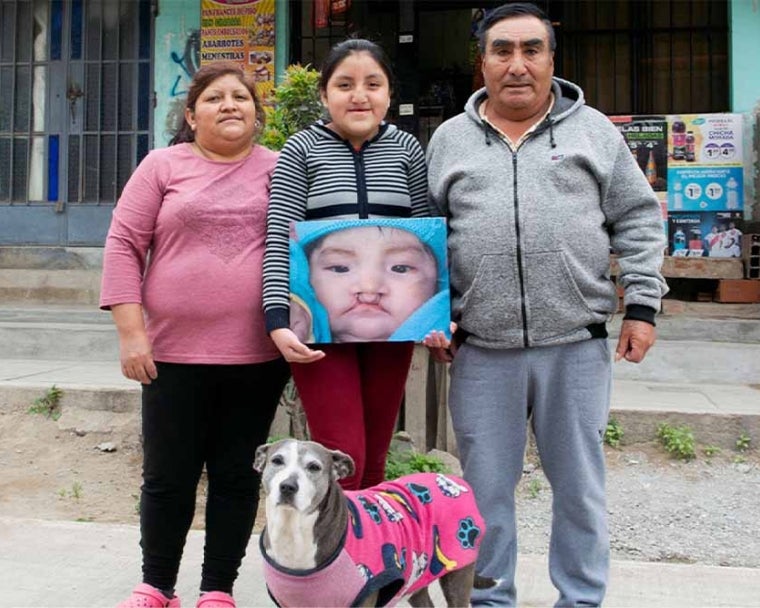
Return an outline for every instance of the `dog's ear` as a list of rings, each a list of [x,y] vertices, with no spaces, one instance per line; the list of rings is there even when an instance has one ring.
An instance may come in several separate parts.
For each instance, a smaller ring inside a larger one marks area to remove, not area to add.
[[[355,465],[353,459],[349,455],[337,450],[331,450],[330,453],[332,458],[333,464],[332,470],[337,480],[351,476],[355,471]]]
[[[266,464],[268,449],[269,451],[270,444],[263,444],[256,449],[254,462],[253,467],[254,470],[260,473],[264,470]]]

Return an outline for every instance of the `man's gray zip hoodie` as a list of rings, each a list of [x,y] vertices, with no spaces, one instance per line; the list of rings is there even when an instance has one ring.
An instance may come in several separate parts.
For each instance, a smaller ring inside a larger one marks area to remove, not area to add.
[[[617,293],[609,273],[610,249],[619,256],[621,283],[625,290],[624,301],[629,317],[653,320],[667,287],[660,271],[666,242],[659,202],[618,130],[606,116],[585,105],[582,89],[570,82],[554,77],[552,88],[556,100],[549,116],[513,151],[494,129],[479,117],[478,108],[487,96],[485,88],[474,93],[467,102],[465,112],[445,122],[435,132],[427,148],[431,211],[448,218],[453,317],[470,343],[489,348],[517,348],[574,342],[605,333],[603,324],[617,308]]]

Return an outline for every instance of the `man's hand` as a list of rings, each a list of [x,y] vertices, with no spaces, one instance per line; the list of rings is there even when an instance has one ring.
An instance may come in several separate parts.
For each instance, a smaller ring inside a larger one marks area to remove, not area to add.
[[[282,328],[274,330],[270,334],[271,338],[287,362],[304,363],[311,363],[324,357],[325,353],[320,350],[313,350],[301,342],[293,331],[287,328]]]
[[[656,328],[647,322],[629,319],[623,321],[617,346],[614,359],[617,362],[624,358],[629,362],[640,363],[645,357],[649,349],[656,342]]]

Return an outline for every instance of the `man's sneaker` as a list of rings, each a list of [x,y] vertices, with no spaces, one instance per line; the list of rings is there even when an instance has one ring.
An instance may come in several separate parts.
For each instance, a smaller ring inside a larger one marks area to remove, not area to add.
[[[116,608],[180,608],[180,602],[179,597],[175,596],[171,598],[166,597],[161,591],[148,584],[140,583],[133,591],[129,598],[119,604]]]
[[[211,591],[204,593],[200,596],[196,605],[196,608],[236,608],[235,602],[232,596],[226,593],[219,591]]]

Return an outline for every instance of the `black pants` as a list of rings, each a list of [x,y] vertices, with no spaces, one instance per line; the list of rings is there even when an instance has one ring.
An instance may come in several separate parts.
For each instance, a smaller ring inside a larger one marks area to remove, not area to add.
[[[201,590],[231,592],[253,528],[259,496],[260,476],[251,468],[256,447],[266,441],[280,395],[289,375],[289,368],[283,359],[250,365],[206,365],[157,363],[158,378],[142,390],[143,474],[140,517],[143,560],[143,582],[160,589],[174,589],[186,537],[194,516],[197,485],[205,463],[208,476],[208,489],[205,526],[206,530]]]

